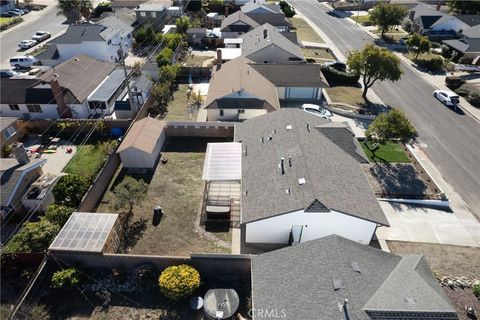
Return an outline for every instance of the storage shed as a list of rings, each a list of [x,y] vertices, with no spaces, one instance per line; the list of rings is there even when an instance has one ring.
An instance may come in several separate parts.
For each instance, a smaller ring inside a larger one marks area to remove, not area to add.
[[[52,243],[49,248],[50,251],[60,252],[95,253],[114,253],[118,249],[120,242],[120,231],[121,227],[119,221],[118,214],[102,213],[74,212],[70,217]]]
[[[164,130],[164,124],[160,121],[150,117],[147,117],[134,123],[122,142],[117,151],[119,153],[123,167],[127,168],[148,169],[152,169],[154,168],[159,155],[166,137]]]

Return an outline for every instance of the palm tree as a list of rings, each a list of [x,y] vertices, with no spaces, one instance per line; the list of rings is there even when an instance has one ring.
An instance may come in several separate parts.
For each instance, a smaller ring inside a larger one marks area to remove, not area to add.
[[[57,15],[64,15],[67,19],[67,23],[70,24],[80,20],[82,15],[80,9],[80,4],[79,0],[56,0],[58,1],[57,8],[58,10]]]
[[[91,15],[91,11],[93,10],[93,5],[91,0],[80,0],[79,8],[80,8],[81,15],[88,21]]]

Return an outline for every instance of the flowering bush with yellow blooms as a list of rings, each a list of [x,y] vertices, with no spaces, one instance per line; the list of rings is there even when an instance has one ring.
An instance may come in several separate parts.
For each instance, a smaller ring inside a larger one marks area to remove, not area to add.
[[[198,271],[192,267],[188,265],[182,264],[184,265],[173,266],[166,268],[161,274],[159,278],[159,283],[160,291],[167,297],[174,300],[178,300],[191,294],[200,286],[200,275]]]

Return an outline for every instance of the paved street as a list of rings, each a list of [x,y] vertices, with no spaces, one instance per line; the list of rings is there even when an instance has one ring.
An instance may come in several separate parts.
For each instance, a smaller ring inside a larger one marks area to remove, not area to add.
[[[9,59],[13,56],[25,54],[24,50],[19,50],[18,44],[21,40],[30,39],[32,35],[34,35],[36,31],[45,31],[49,32],[54,36],[61,31],[66,30],[67,26],[66,24],[62,24],[65,20],[65,16],[57,16],[57,11],[56,7],[52,5],[39,12],[32,12],[25,16],[25,19],[29,19],[28,15],[39,15],[28,21],[26,21],[21,24],[14,30],[8,30],[0,34],[0,38],[1,46],[0,45],[1,69],[9,68]]]
[[[447,108],[432,97],[433,87],[422,78],[414,71],[402,63],[404,74],[401,80],[395,83],[387,82],[375,84],[374,89],[376,94],[387,104],[393,107],[398,107],[406,112],[419,133],[419,140],[427,145],[424,151],[441,172],[444,178],[462,197],[471,211],[480,219],[480,124],[474,119],[468,115],[460,115]],[[344,19],[333,17],[327,14],[328,9],[317,1],[309,0],[290,0],[289,2],[300,12],[318,26],[343,53],[347,54],[350,50],[360,49],[366,44],[374,41],[363,31]]]

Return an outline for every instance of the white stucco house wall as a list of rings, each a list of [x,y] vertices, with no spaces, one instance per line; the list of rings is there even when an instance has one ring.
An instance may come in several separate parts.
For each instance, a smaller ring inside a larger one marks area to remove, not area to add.
[[[388,226],[388,222],[363,171],[361,164],[368,162],[348,124],[336,123],[314,116],[297,109],[287,108],[248,120],[235,126],[235,141],[242,143],[242,176],[241,223],[246,245],[265,244],[285,245],[304,242],[335,234],[363,244],[369,244],[373,237],[377,226]]]
[[[166,138],[166,135],[164,129],[164,124],[160,121],[151,117],[147,117],[141,120],[136,121],[128,132],[118,149],[117,152],[120,156],[123,167],[130,169],[154,169]]]

